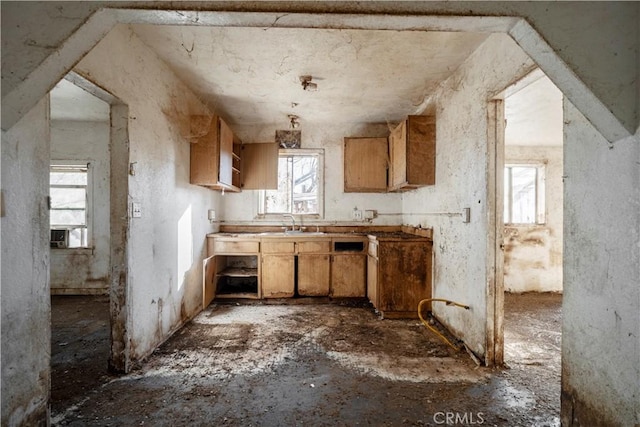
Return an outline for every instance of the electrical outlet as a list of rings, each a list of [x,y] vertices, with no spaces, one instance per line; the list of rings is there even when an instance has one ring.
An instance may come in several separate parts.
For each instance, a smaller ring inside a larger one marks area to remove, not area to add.
[[[141,203],[137,202],[133,202],[132,205],[132,217],[135,218],[141,218],[142,216]]]
[[[352,215],[353,220],[360,221],[364,220],[363,219],[363,211],[361,210],[356,210],[353,210]]]

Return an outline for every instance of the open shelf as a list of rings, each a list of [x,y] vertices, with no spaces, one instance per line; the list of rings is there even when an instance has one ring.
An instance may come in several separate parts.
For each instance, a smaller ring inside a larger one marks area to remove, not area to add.
[[[219,276],[236,277],[257,277],[258,275],[257,268],[243,267],[229,267],[219,273]]]
[[[242,256],[234,255],[222,255],[217,257],[218,270],[215,276],[215,298],[259,298],[258,258],[257,255],[246,255]]]

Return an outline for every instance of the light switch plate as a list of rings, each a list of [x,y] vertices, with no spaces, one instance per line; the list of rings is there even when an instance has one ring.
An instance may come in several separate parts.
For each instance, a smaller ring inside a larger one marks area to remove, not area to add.
[[[462,217],[463,223],[470,223],[470,208],[463,208],[462,213]]]
[[[132,217],[135,218],[141,218],[142,216],[141,203],[137,202],[133,202],[132,205]]]

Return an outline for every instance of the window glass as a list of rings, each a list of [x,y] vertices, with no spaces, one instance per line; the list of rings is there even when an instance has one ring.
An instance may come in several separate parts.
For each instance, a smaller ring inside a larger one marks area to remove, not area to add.
[[[504,222],[515,224],[532,224],[544,222],[544,186],[543,182],[544,176],[544,166],[512,165],[506,165],[504,173]]]
[[[68,241],[59,247],[88,247],[88,238],[89,213],[88,206],[89,196],[88,192],[89,170],[87,163],[82,165],[52,165],[50,172],[50,228],[68,230]]]
[[[285,214],[320,215],[322,207],[322,177],[321,154],[304,152],[297,154],[287,150],[280,153],[278,165],[278,190],[264,190],[262,199],[261,214]]]

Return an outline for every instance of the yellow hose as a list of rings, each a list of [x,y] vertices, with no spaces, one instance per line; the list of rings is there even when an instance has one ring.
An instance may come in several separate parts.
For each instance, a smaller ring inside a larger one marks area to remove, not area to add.
[[[423,304],[434,301],[439,302],[444,302],[448,305],[452,305],[464,308],[469,311],[470,307],[456,302],[444,299],[434,298],[429,299],[425,299],[420,301],[418,305],[418,315],[421,321],[425,326],[439,337],[448,345],[455,350],[458,351],[461,349],[452,344],[449,340],[438,331],[434,328],[423,318],[422,313],[422,308]]]

